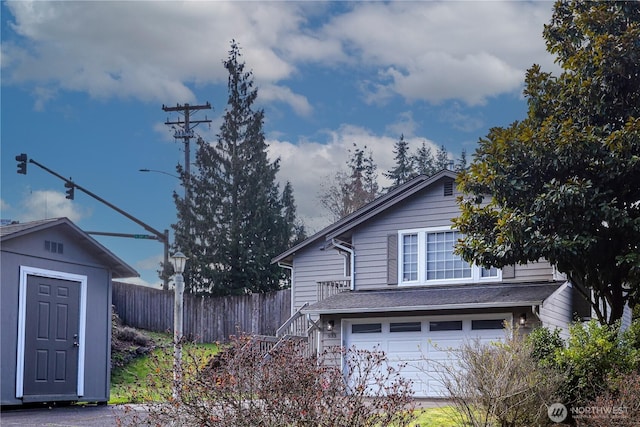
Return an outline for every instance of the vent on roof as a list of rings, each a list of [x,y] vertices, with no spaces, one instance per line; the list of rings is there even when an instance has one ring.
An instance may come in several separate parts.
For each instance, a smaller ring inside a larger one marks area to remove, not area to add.
[[[449,179],[444,181],[444,196],[452,196],[453,194],[453,187],[454,181]]]
[[[45,241],[45,250],[49,252],[54,253],[63,254],[63,245],[62,243],[46,240]]]

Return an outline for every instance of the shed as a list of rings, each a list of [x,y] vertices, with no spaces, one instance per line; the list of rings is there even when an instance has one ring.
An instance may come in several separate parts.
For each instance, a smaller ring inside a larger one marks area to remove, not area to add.
[[[62,401],[71,402],[107,402],[110,395],[111,301],[112,279],[139,276],[135,270],[82,230],[67,218],[56,218],[0,226],[0,298],[2,327],[0,333],[1,344],[0,403],[4,405]]]

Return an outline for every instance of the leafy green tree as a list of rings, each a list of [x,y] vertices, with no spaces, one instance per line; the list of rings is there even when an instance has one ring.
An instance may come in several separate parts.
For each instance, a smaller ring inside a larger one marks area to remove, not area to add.
[[[465,260],[499,267],[546,258],[587,297],[600,321],[612,323],[622,316],[625,304],[637,305],[640,280],[640,73],[640,2],[601,2],[557,1],[552,19],[543,32],[549,51],[557,56],[562,72],[556,77],[534,65],[527,72],[524,92],[528,102],[528,113],[525,119],[504,128],[493,128],[481,141],[469,169],[459,176],[459,186],[468,196],[461,200],[461,215],[454,223],[466,236],[457,249]]]
[[[278,160],[270,162],[267,156],[267,147],[263,131],[264,111],[252,108],[259,92],[254,87],[252,73],[246,71],[238,44],[234,40],[224,65],[228,72],[228,99],[223,121],[215,145],[199,139],[194,165],[197,171],[187,178],[182,169],[178,167],[189,196],[186,200],[174,194],[178,211],[178,223],[173,226],[175,233],[175,247],[181,249],[189,258],[185,274],[185,288],[187,292],[217,295],[238,295],[253,292],[263,292],[280,288],[284,278],[282,270],[271,263],[272,257],[285,250],[293,240],[300,238],[305,232],[295,223],[295,207],[291,185],[287,184],[281,196],[276,180],[279,164]]]
[[[394,169],[382,174],[393,182],[389,188],[393,188],[406,182],[415,175],[415,171],[413,158],[409,154],[409,143],[404,139],[404,135],[401,135],[400,139],[395,143],[393,152],[396,163]]]

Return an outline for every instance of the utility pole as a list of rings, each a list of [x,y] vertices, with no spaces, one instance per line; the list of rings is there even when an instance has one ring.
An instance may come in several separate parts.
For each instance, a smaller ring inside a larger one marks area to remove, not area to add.
[[[179,139],[183,139],[185,147],[185,165],[184,169],[186,178],[190,177],[190,139],[194,137],[193,129],[199,124],[204,123],[211,123],[212,119],[207,119],[205,115],[205,120],[191,120],[190,116],[191,112],[207,109],[212,109],[211,105],[208,101],[205,105],[191,105],[187,103],[182,105],[178,104],[174,107],[161,106],[164,112],[179,112],[184,114],[184,121],[179,120],[175,121],[171,121],[167,120],[164,124],[173,126],[178,125],[179,129],[175,129],[174,138]],[[188,179],[185,179],[185,202],[188,206]]]

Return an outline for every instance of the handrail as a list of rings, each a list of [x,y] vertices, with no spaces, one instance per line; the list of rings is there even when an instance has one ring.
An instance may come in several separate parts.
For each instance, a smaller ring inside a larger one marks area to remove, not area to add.
[[[346,278],[344,277],[339,279],[334,279],[319,281],[317,283],[317,300],[321,301],[327,298],[342,292],[349,291],[351,290],[352,286],[351,278]]]
[[[284,333],[289,331],[290,326],[303,315],[301,311],[309,305],[308,301],[302,305],[283,325],[278,328],[276,332],[276,337],[282,337]]]

